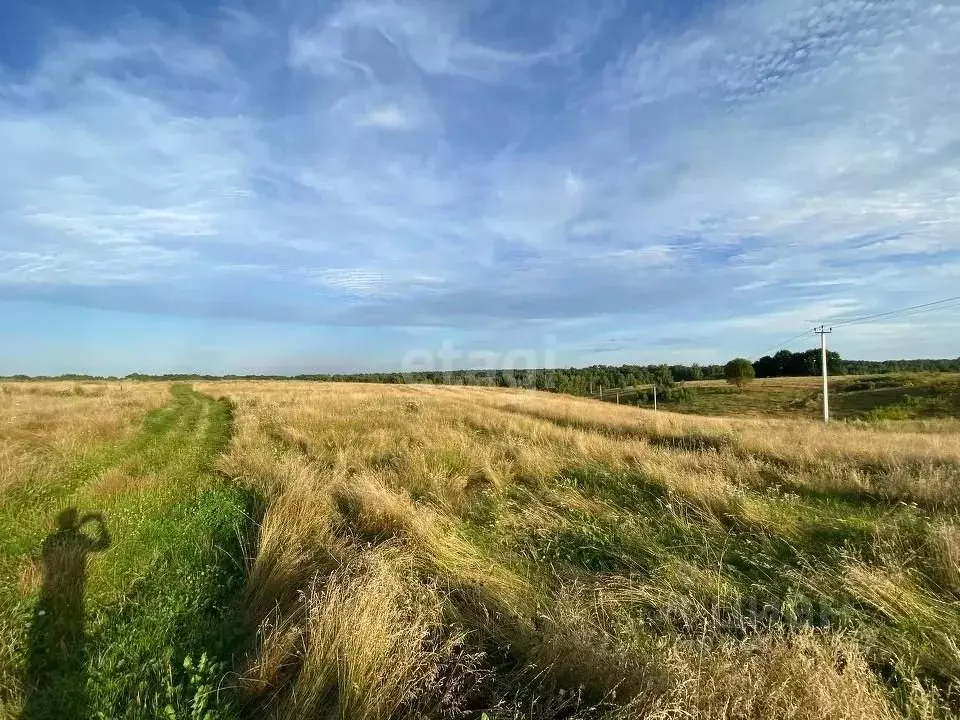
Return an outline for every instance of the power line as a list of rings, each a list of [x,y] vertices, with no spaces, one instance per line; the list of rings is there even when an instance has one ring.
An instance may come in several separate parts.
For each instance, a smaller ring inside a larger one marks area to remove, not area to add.
[[[913,316],[955,307],[960,307],[960,295],[876,314],[851,318],[846,320],[841,320],[832,324],[832,328],[839,328],[865,324],[880,319],[888,318]],[[812,332],[816,332],[815,328],[800,333],[777,343],[766,350],[753,356],[754,361],[774,350],[781,348],[787,348],[790,344]]]
[[[812,329],[808,329],[792,337],[775,344],[766,350],[754,356],[754,360],[769,353],[770,351],[784,348],[793,342],[811,333]]]
[[[856,324],[860,324],[867,321],[898,315],[909,311],[930,308],[934,310],[942,309],[940,306],[950,302],[960,300],[960,295],[939,300],[881,313],[853,318],[833,323],[833,327],[836,328]]]
[[[874,318],[857,321],[850,321],[833,326],[836,327],[848,327],[871,323],[879,319],[897,319],[903,317],[909,317],[956,307],[960,307],[960,302],[956,302],[952,304],[939,304],[935,306],[915,310],[905,309],[899,311],[895,314],[886,314],[881,318]]]

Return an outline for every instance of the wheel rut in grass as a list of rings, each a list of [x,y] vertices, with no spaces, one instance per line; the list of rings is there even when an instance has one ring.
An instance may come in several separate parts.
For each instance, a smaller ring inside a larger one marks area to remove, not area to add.
[[[0,693],[0,718],[95,717],[232,717],[232,699],[217,691],[232,661],[245,642],[239,618],[238,596],[245,574],[241,545],[250,527],[251,493],[226,481],[214,471],[216,459],[232,436],[232,405],[175,384],[168,404],[148,414],[135,436],[86,454],[63,469],[63,482],[44,489],[24,488],[10,495],[0,510]]]

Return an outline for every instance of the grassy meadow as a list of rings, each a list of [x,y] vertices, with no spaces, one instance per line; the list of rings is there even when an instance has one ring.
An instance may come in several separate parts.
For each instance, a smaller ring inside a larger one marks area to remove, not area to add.
[[[244,381],[172,385],[160,383],[0,383],[0,718],[316,718],[321,719],[480,718],[949,718],[960,712],[960,422],[927,416],[822,425],[806,419],[702,417],[520,390]]]
[[[960,373],[890,373],[870,376],[836,376],[830,378],[830,407],[832,418],[867,421],[960,418]],[[822,416],[822,381],[820,377],[758,378],[742,388],[737,388],[721,380],[706,380],[683,383],[684,392],[674,399],[667,398],[661,403],[666,410],[702,415],[817,418]],[[637,393],[624,393],[622,398],[625,403],[637,404]],[[614,401],[609,392],[605,401]]]

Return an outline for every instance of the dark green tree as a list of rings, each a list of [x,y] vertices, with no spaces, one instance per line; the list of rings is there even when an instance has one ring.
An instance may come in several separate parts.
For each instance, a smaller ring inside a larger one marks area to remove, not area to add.
[[[671,388],[674,384],[674,378],[670,367],[666,365],[659,365],[652,370],[652,382],[657,385],[659,389],[666,389]]]
[[[755,371],[752,363],[748,360],[744,358],[735,358],[727,363],[724,368],[724,376],[727,382],[741,388],[746,384],[753,380],[755,376]]]

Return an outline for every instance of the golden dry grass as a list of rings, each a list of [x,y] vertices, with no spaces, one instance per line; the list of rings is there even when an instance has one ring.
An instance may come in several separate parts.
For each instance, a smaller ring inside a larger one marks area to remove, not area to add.
[[[528,391],[286,382],[225,382],[197,386],[201,390],[235,401],[235,438],[219,469],[264,494],[264,513],[251,559],[246,605],[259,641],[244,673],[250,707],[275,717],[527,717],[868,718],[946,716],[956,691],[949,634],[960,628],[956,588],[958,540],[952,513],[960,500],[960,434],[949,424],[872,428],[780,420],[735,420],[674,415]]]
[[[743,643],[725,643],[699,656],[695,670],[689,666],[689,657],[679,653],[668,660],[668,664],[674,664],[675,681],[668,693],[649,714],[649,718],[720,718],[732,720],[759,718],[809,719],[818,718],[896,718],[897,714],[885,699],[882,687],[865,662],[855,643],[838,636],[823,636],[816,633],[807,632],[788,637],[772,634]]]
[[[51,483],[57,481],[64,465],[64,458],[89,452],[99,443],[117,438],[136,429],[133,420],[168,402],[169,385],[165,383],[91,383],[50,381],[46,382],[0,382],[0,494],[9,488],[27,483]]]
[[[940,579],[944,586],[956,592],[960,592],[960,526],[956,519],[945,519],[933,527],[931,534],[931,550]]]
[[[219,472],[259,494],[255,533],[247,542],[243,609],[251,642],[224,686],[238,686],[249,717],[297,718],[539,718],[947,718],[960,709],[960,427],[946,422],[822,425],[808,421],[702,418],[518,390],[247,381],[198,383],[195,389],[233,402],[233,440],[217,462]],[[86,493],[119,504],[152,486],[190,485],[200,448],[190,443],[148,446],[97,465],[83,461],[135,432],[138,418],[170,401],[160,383],[6,383],[0,386],[0,494],[63,483],[63,467],[85,467]],[[205,434],[211,411],[207,402],[159,421]],[[14,567],[18,598],[37,591],[37,567],[23,562]]]

